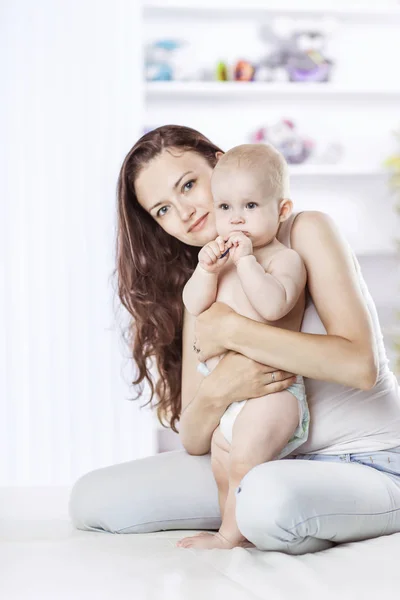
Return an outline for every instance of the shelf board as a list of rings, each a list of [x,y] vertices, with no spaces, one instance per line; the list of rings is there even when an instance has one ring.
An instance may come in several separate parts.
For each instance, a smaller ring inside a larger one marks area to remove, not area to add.
[[[196,82],[160,81],[145,82],[145,90],[148,100],[154,100],[170,98],[218,98],[224,100],[238,98],[252,98],[259,97],[263,98],[287,95],[293,95],[363,97],[379,97],[399,100],[400,94],[400,88],[358,87],[352,87],[331,83],[276,83],[254,82],[232,82],[204,81]]]
[[[184,17],[197,18],[236,18],[240,19],[247,18],[264,18],[278,16],[307,17],[332,17],[347,21],[366,22],[378,22],[391,23],[400,17],[400,7],[395,5],[381,2],[381,6],[351,6],[341,3],[308,2],[304,3],[300,6],[294,2],[290,5],[282,6],[277,2],[269,2],[267,6],[265,0],[251,0],[245,3],[239,0],[230,0],[224,3],[210,0],[199,1],[177,0],[147,0],[143,6],[145,18],[180,18]]]

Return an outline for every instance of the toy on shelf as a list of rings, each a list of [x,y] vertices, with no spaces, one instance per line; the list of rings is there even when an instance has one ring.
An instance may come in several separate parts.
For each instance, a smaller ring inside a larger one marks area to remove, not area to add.
[[[150,43],[145,46],[145,79],[148,81],[189,81],[198,80],[203,78],[203,71],[197,66],[192,54],[192,48],[187,42],[173,39],[165,39]]]
[[[236,64],[234,68],[233,75],[233,79],[236,81],[252,81],[254,77],[255,68],[249,61],[243,60],[239,60]]]
[[[304,163],[318,165],[336,164],[340,162],[344,153],[344,149],[342,144],[338,142],[318,143],[314,140],[308,137],[303,136],[297,131],[293,120],[287,119],[283,119],[273,124],[261,126],[254,132],[250,134],[249,138],[251,143],[269,143],[278,149],[283,155],[289,164],[300,164]]]
[[[217,65],[216,72],[215,76],[217,81],[228,81],[229,77],[228,76],[228,67],[226,63],[222,61],[220,61]]]
[[[296,130],[294,123],[290,120],[284,119],[272,125],[261,127],[251,135],[251,143],[269,143],[282,153],[288,164],[300,164],[305,162],[310,155],[314,147],[314,142],[310,139],[302,137]]]
[[[261,30],[261,37],[266,47],[267,54],[257,65],[255,76],[256,81],[322,82],[329,82],[334,62],[325,55],[325,45],[327,36],[332,33],[335,26],[334,20],[326,19],[318,21],[294,20],[287,18],[273,20],[272,25],[263,26]]]

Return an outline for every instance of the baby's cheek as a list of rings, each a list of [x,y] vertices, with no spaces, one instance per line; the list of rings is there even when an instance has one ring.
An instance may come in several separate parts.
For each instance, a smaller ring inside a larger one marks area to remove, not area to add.
[[[226,238],[227,235],[229,231],[229,222],[227,218],[220,217],[216,217],[216,227],[218,235],[220,235],[225,238]]]

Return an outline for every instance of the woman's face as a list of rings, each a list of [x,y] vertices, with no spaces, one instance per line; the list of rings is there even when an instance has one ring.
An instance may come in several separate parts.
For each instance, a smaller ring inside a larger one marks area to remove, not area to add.
[[[202,156],[194,152],[171,148],[165,150],[144,167],[137,177],[135,184],[135,190],[139,204],[148,212],[166,232],[188,245],[201,247],[217,237],[211,189],[211,176],[213,169]]]

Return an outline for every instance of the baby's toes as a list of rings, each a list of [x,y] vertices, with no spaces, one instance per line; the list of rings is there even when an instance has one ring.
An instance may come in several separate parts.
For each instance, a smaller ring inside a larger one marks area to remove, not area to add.
[[[192,539],[194,539],[190,537],[186,537],[178,541],[177,544],[178,547],[184,547],[186,548],[191,546],[192,544]]]

